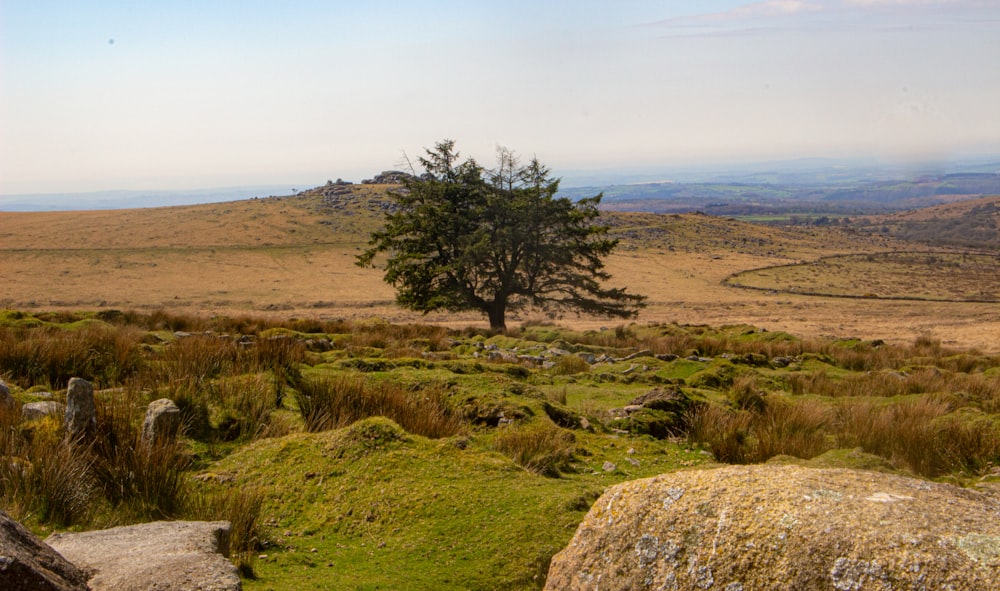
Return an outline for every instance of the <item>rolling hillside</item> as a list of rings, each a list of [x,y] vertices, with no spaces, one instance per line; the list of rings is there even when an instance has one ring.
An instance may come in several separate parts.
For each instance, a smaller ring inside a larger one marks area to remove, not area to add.
[[[948,246],[960,248],[1000,251],[1000,196],[990,196],[977,199],[943,204],[886,216],[877,216],[861,223],[866,230],[892,236],[899,239],[935,246]]]
[[[0,307],[19,309],[168,309],[210,315],[269,313],[290,316],[346,319],[376,316],[395,321],[424,321],[460,326],[482,323],[476,314],[419,315],[396,307],[392,288],[384,283],[378,270],[357,268],[353,260],[390,206],[384,184],[324,186],[292,196],[191,206],[111,211],[0,213],[0,251],[3,281],[0,291]],[[874,300],[855,302],[776,292],[739,290],[721,285],[725,277],[746,270],[816,260],[824,256],[872,253],[914,248],[879,233],[861,233],[841,228],[763,226],[700,214],[607,213],[604,218],[621,245],[607,263],[615,282],[650,298],[638,322],[670,321],[717,324],[743,322],[772,329],[817,335],[855,335],[907,340],[923,334],[937,335],[942,341],[988,347],[1000,324],[996,310],[971,304],[925,303],[918,307],[908,302]],[[562,321],[581,328],[607,325],[607,319],[566,317]],[[540,318],[529,313],[514,321]]]

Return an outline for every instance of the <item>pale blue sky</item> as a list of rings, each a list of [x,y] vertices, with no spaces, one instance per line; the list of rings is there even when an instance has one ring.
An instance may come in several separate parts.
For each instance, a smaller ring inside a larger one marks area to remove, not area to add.
[[[993,0],[778,0],[456,1],[189,1],[149,2],[0,0],[0,193],[186,188],[363,178],[399,164],[404,151],[412,157],[442,138],[456,139],[462,152],[490,163],[497,143],[537,156],[556,170],[644,165],[648,166],[825,156],[873,156],[890,159],[951,158],[959,154],[1000,153],[1000,2]]]

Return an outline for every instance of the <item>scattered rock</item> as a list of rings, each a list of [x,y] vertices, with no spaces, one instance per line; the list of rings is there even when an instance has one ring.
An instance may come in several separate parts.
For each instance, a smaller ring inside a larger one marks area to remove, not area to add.
[[[559,357],[568,356],[572,354],[571,352],[565,349],[557,348],[553,347],[546,350],[544,353],[545,356],[553,357]]]
[[[602,469],[606,472],[613,472],[617,470],[617,466],[613,463],[609,461],[605,461],[603,464]]]
[[[637,434],[651,435],[657,438],[664,438],[681,434],[687,430],[687,422],[692,410],[702,402],[678,388],[669,389],[655,388],[650,391],[633,399],[626,406],[608,411],[611,418],[610,427]]]
[[[568,547],[553,558],[545,589],[611,590],[638,589],[826,589],[858,591],[892,589],[950,589],[954,591],[984,591],[994,588],[1000,576],[1000,500],[968,489],[885,474],[842,469],[820,470],[795,466],[763,466],[757,465],[679,472],[613,486],[594,504]]]
[[[631,354],[621,359],[621,361],[628,361],[639,358],[644,357],[654,357],[653,353],[648,350],[641,350]]]
[[[315,352],[328,352],[334,349],[333,343],[328,338],[322,338],[318,339],[307,339],[304,343],[305,347],[310,351]]]
[[[87,573],[71,563],[19,523],[0,511],[0,589],[15,591],[87,591]]]
[[[565,407],[565,406],[547,401],[543,402],[543,409],[547,416],[558,426],[570,429],[579,429],[583,428],[584,418]],[[589,427],[589,421],[586,426]]]
[[[161,442],[171,441],[175,439],[180,426],[181,416],[179,407],[170,399],[162,398],[149,403],[142,427],[142,440],[146,445]]]
[[[89,532],[53,534],[45,541],[70,561],[95,573],[89,582],[92,591],[237,591],[242,588],[237,568],[223,556],[228,553],[230,526],[229,522],[166,522],[162,521]]]
[[[74,377],[70,379],[68,385],[65,418],[67,433],[71,438],[79,438],[93,433],[96,428],[96,414],[93,385],[83,379]]]
[[[0,380],[0,408],[13,408],[16,403],[10,390],[6,383]]]
[[[24,404],[21,409],[21,413],[22,419],[26,421],[37,420],[49,415],[65,416],[65,405],[54,401],[38,401]]]

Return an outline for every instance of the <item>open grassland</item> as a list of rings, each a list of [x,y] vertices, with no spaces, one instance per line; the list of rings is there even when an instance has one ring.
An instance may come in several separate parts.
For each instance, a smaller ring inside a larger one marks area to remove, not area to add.
[[[357,268],[353,260],[383,217],[386,185],[353,186],[337,196],[323,195],[323,188],[298,196],[184,207],[84,212],[0,213],[0,306],[21,309],[104,309],[167,310],[208,315],[266,314],[321,319],[357,319],[378,317],[395,322],[429,322],[454,327],[481,325],[482,319],[473,314],[417,315],[395,307],[393,289],[383,282],[379,270]],[[701,215],[608,214],[606,220],[622,244],[607,263],[616,283],[650,298],[638,321],[723,324],[737,322],[804,335],[844,335],[906,343],[924,334],[950,345],[996,350],[1000,313],[995,305],[966,302],[912,302],[818,298],[787,290],[747,291],[722,285],[729,275],[754,269],[814,261],[829,256],[915,250],[908,244],[832,228],[774,228]],[[917,284],[907,273],[892,275],[877,276],[880,291],[861,288],[861,294],[910,291]],[[596,328],[608,323],[603,319],[568,317],[558,320],[575,328]],[[522,320],[541,320],[529,313]]]
[[[241,567],[247,589],[541,589],[551,556],[566,544],[589,507],[606,487],[622,481],[719,462],[790,462],[911,474],[991,489],[1000,457],[1000,356],[950,348],[924,336],[902,346],[857,339],[805,339],[744,325],[635,324],[604,330],[573,330],[551,324],[530,324],[504,335],[421,324],[185,315],[160,311],[148,314],[104,310],[98,313],[0,313],[0,373],[19,404],[37,401],[63,402],[69,377],[85,377],[97,386],[97,430],[89,441],[69,441],[59,416],[25,419],[15,410],[0,404],[0,507],[41,533],[62,528],[88,528],[164,518],[228,519],[235,524],[234,559]],[[144,446],[138,435],[147,403],[168,396],[181,408],[183,428],[178,441]]]
[[[861,255],[845,255],[822,258],[809,263],[779,266],[742,272],[726,279],[728,285],[767,291],[853,298],[873,298],[952,302],[1000,303],[1000,255],[938,252],[884,252]]]

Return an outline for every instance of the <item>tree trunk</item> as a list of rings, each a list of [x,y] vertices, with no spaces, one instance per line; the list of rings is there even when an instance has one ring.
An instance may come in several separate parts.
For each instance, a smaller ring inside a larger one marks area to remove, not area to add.
[[[487,311],[490,323],[490,327],[491,331],[499,333],[506,332],[505,318],[506,302],[502,300],[495,300],[489,304]]]

